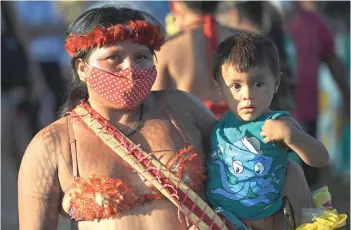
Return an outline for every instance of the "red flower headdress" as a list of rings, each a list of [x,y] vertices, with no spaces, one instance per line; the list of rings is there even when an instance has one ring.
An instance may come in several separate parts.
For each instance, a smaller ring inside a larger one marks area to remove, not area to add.
[[[160,26],[154,25],[146,21],[140,20],[131,21],[126,25],[122,25],[120,24],[106,28],[104,27],[100,27],[96,28],[91,32],[85,35],[71,35],[66,39],[65,46],[66,51],[72,56],[76,55],[80,51],[84,51],[90,48],[95,47],[99,47],[112,44],[118,41],[123,41],[128,39],[140,44],[145,45],[154,50],[158,51],[165,42],[165,36]]]

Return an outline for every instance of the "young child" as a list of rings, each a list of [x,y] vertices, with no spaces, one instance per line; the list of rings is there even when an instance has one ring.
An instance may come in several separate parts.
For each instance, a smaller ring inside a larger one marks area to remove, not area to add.
[[[221,89],[230,109],[219,121],[212,134],[212,142],[211,153],[207,160],[208,180],[206,191],[206,196],[210,205],[214,208],[237,228],[246,228],[242,220],[260,219],[272,215],[281,209],[283,205],[282,191],[288,162],[288,151],[295,151],[307,165],[315,167],[323,167],[328,163],[329,157],[326,148],[318,141],[304,132],[293,118],[285,111],[273,111],[269,109],[273,96],[277,92],[281,76],[277,48],[271,41],[257,34],[242,32],[223,41],[217,48],[214,55],[214,71],[215,79]]]

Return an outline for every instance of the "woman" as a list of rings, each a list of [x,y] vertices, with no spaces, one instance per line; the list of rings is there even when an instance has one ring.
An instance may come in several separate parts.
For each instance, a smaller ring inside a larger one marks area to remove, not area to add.
[[[192,225],[201,229],[219,229],[224,222],[206,205],[199,206],[202,199],[195,194],[203,194],[204,170],[204,158],[208,150],[209,137],[216,120],[210,111],[198,100],[185,93],[174,90],[151,92],[151,88],[156,76],[153,57],[154,51],[160,49],[164,42],[164,35],[158,26],[146,20],[152,18],[142,12],[126,8],[105,6],[89,10],[81,15],[70,27],[67,34],[66,49],[72,57],[72,69],[75,76],[61,118],[39,132],[29,145],[22,162],[19,174],[19,209],[20,229],[56,229],[59,213],[72,217],[73,229],[189,229]],[[308,204],[300,198],[311,198],[307,187],[301,187],[302,194],[288,194],[298,206]],[[286,185],[289,189],[302,181],[295,179],[298,168],[292,165],[288,169],[291,183]],[[176,205],[187,215],[178,214]],[[173,178],[181,178],[182,182],[178,180]]]

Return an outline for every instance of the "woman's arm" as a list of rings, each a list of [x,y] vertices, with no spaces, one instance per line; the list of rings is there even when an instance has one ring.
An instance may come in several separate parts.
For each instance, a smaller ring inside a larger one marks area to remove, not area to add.
[[[209,153],[210,155],[211,143],[211,135],[214,128],[217,122],[217,120],[215,116],[200,100],[195,97],[193,97],[194,106],[192,106],[194,115],[199,129],[201,131],[202,137],[202,141],[205,155],[206,157]]]
[[[202,137],[201,141],[204,152],[205,155],[209,154],[211,135],[212,131],[216,124],[217,120],[214,114],[205,106],[203,102],[196,97],[186,92],[174,89],[170,89],[166,91],[167,93],[167,104],[172,105],[172,113],[184,113],[188,115],[184,117],[187,117],[193,121],[200,132]]]
[[[301,208],[314,208],[312,194],[308,185],[303,171],[301,167],[297,164],[289,160],[288,165],[286,172],[285,181],[283,189],[283,193],[288,199],[290,203],[293,213],[295,224],[296,227],[302,224],[301,221]]]
[[[57,133],[54,126],[49,126],[37,134],[30,143],[24,155],[20,168],[18,180],[18,188],[19,222],[20,230],[44,230],[48,229],[53,230],[57,229],[58,222],[61,192],[60,184],[58,178],[58,158],[61,154],[61,140]]]

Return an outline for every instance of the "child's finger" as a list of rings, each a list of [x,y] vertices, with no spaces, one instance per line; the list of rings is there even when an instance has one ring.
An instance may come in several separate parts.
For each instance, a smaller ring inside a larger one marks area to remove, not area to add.
[[[266,126],[266,124],[265,122],[261,128],[261,130],[265,130]]]
[[[273,120],[269,119],[265,121],[262,127],[264,127],[270,125],[270,122],[271,124]]]
[[[263,137],[267,136],[265,132],[266,131],[262,131],[261,130],[260,135]]]
[[[263,139],[264,143],[269,143],[270,141],[271,140],[267,137],[266,137]]]

